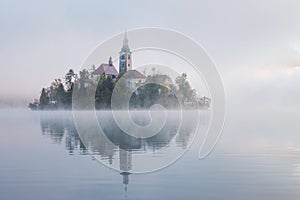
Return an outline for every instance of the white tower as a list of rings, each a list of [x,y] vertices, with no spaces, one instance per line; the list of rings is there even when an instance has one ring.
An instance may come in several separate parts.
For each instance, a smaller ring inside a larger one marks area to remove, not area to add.
[[[128,41],[127,34],[125,31],[123,42],[123,45],[120,52],[119,53],[119,74],[126,73],[127,71],[132,69],[132,64],[131,53],[130,49],[128,45]]]

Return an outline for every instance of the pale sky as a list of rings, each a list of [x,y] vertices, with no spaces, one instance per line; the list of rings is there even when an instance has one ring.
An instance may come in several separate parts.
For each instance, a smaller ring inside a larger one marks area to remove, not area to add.
[[[70,67],[77,71],[83,61],[91,50],[100,43],[113,35],[132,29],[143,27],[160,27],[176,30],[192,38],[204,47],[217,66],[223,79],[228,101],[237,103],[257,97],[259,102],[266,105],[272,104],[277,105],[287,104],[295,106],[299,105],[300,97],[299,89],[300,83],[300,70],[295,66],[300,66],[300,0],[264,0],[260,1],[246,0],[203,1],[199,0],[191,1],[156,0],[148,1],[135,0],[125,1],[103,0],[88,1],[78,0],[62,1],[42,1],[32,0],[26,1],[0,0],[0,68],[1,72],[0,89],[0,99],[20,98],[31,99],[38,98],[41,88],[48,86],[54,78],[62,77]]]

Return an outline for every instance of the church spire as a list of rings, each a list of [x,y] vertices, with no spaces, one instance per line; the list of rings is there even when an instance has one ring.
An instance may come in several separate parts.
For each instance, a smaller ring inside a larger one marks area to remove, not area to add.
[[[123,44],[120,52],[119,53],[119,71],[120,75],[122,73],[128,72],[127,71],[132,69],[132,65],[131,52],[128,43],[127,32],[125,31],[123,40]]]
[[[109,60],[109,62],[108,62],[111,67],[113,64],[112,57],[110,55]]]
[[[130,50],[128,43],[127,33],[125,30],[123,41],[123,45],[121,51],[125,52],[129,52]]]

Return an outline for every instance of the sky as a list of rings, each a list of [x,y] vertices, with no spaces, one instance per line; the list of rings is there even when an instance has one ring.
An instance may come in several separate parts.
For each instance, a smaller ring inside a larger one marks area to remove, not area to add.
[[[154,0],[150,1],[132,0],[89,1],[76,0],[44,1],[30,0],[26,1],[0,0],[0,69],[1,73],[0,86],[0,104],[7,101],[20,100],[24,105],[34,98],[38,98],[42,87],[47,87],[56,78],[62,78],[68,69],[72,68],[76,71],[92,49],[113,35],[129,30],[144,27],[159,27],[175,30],[188,36],[204,47],[209,55],[216,65],[222,78],[229,107],[239,109],[236,105],[247,106],[289,106],[293,108],[298,107],[300,98],[299,88],[300,84],[300,0],[264,0],[260,1],[244,0],[204,1],[200,0],[188,1]]]

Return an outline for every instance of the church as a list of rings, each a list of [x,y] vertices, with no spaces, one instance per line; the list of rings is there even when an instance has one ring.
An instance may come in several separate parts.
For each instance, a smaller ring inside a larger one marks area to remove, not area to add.
[[[104,75],[108,77],[111,77],[114,81],[120,75],[127,73],[127,79],[128,79],[127,83],[132,86],[134,86],[145,81],[146,80],[146,76],[138,71],[132,69],[132,53],[129,47],[129,42],[127,37],[127,33],[125,32],[123,40],[123,45],[119,53],[119,72],[114,65],[111,57],[109,58],[108,63],[103,63],[91,73],[94,80]]]

